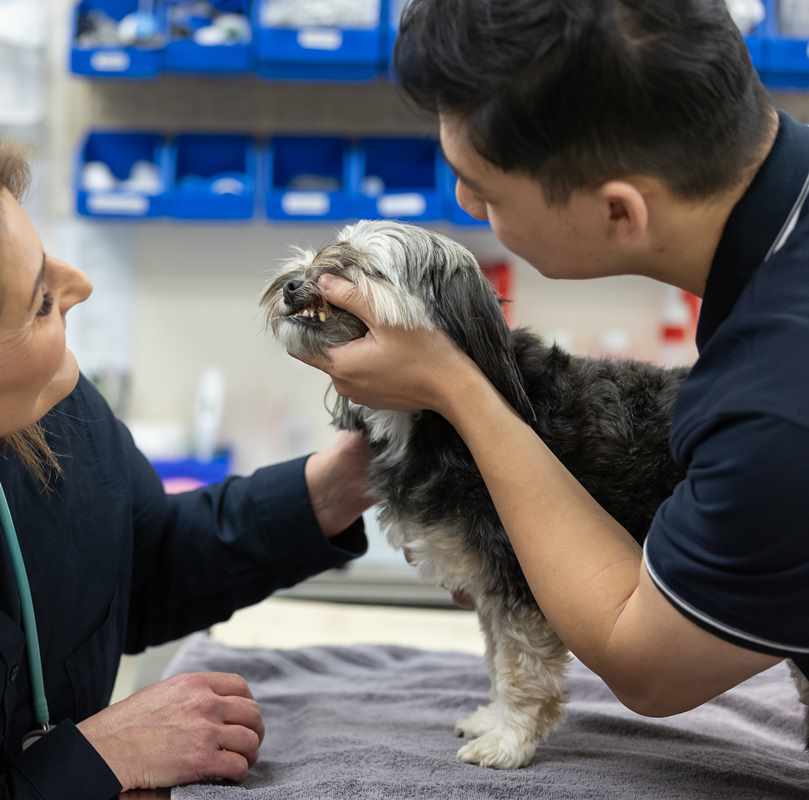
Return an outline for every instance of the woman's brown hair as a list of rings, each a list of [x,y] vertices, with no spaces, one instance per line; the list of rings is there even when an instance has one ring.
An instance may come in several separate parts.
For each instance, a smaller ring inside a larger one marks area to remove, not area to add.
[[[45,489],[49,488],[52,478],[61,474],[61,468],[57,458],[47,441],[42,426],[37,423],[22,431],[0,438],[0,445],[11,450],[28,468]],[[30,167],[22,150],[10,144],[0,144],[0,188],[9,191],[18,202],[22,199],[30,184]],[[2,285],[0,281],[0,306],[2,306]]]

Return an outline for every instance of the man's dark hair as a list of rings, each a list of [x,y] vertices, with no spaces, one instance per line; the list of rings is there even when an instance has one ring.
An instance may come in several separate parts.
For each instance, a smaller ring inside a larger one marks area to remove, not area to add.
[[[704,199],[735,186],[759,155],[771,127],[771,105],[724,0],[412,0],[403,15],[396,52],[396,67],[406,93],[422,108],[463,120],[471,144],[480,155],[503,171],[535,175],[551,202],[564,203],[573,191],[634,174],[652,175],[665,181],[676,194],[687,199]]]

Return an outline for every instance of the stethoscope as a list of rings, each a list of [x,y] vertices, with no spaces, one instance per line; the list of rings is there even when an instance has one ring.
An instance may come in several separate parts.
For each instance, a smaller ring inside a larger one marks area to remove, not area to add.
[[[21,749],[25,750],[48,733],[51,729],[49,718],[49,712],[45,690],[37,626],[28,577],[11,513],[2,484],[0,484],[0,521],[11,558],[14,573],[21,604],[22,617],[29,667],[36,721],[39,727],[24,736]]]

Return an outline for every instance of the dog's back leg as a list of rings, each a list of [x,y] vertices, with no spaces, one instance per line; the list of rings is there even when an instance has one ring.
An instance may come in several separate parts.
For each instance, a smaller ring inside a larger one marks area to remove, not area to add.
[[[491,614],[491,627],[495,643],[494,665],[496,681],[495,727],[461,748],[457,756],[463,761],[490,768],[513,769],[527,766],[534,758],[538,744],[550,733],[563,716],[565,697],[563,682],[565,665],[570,661],[568,652],[537,609],[504,610],[498,597],[490,596],[479,599],[482,612]]]

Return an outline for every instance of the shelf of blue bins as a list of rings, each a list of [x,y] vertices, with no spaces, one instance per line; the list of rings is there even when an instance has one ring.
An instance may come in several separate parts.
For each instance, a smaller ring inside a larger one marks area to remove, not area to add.
[[[74,7],[71,31],[70,68],[74,74],[91,77],[140,79],[154,77],[162,71],[166,39],[166,19],[162,6],[155,0],[83,0]]]
[[[762,49],[760,70],[765,84],[773,89],[804,90],[809,89],[809,2],[805,0],[766,0],[767,17],[758,33],[759,45]]]
[[[164,215],[169,178],[168,156],[164,137],[155,133],[133,132],[90,132],[81,144],[76,161],[75,190],[78,215],[99,218],[133,220],[158,217]]]
[[[285,221],[312,222],[349,219],[354,216],[351,190],[354,164],[351,142],[343,138],[333,137],[278,136],[271,138],[267,151],[267,181],[266,212],[269,219]]]
[[[168,36],[164,66],[165,71],[174,73],[217,74],[235,74],[251,72],[253,67],[252,31],[250,17],[251,0],[211,0],[201,3],[197,0],[166,0],[166,9]]]
[[[204,486],[221,483],[230,476],[232,469],[232,455],[230,451],[222,450],[216,454],[211,461],[202,461],[191,457],[177,460],[152,460],[152,465],[169,493],[174,493],[193,490]]]
[[[239,134],[195,134],[180,134],[172,140],[169,150],[169,159],[172,184],[166,201],[167,215],[175,219],[192,220],[247,221],[255,216],[258,159],[256,142],[251,136]]]
[[[357,147],[357,184],[355,198],[355,216],[367,219],[393,219],[409,222],[435,221],[445,217],[445,197],[442,160],[437,140],[421,138],[368,138],[360,140]]]
[[[446,214],[447,220],[456,226],[474,228],[488,228],[490,223],[478,219],[468,214],[458,202],[456,189],[457,183],[457,178],[448,163],[442,156],[442,169]]]
[[[315,3],[298,0],[254,0],[252,11],[257,73],[267,78],[292,80],[365,81],[377,78],[383,71],[387,60],[385,15],[389,0],[337,0]]]

